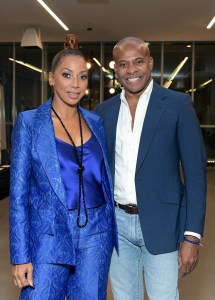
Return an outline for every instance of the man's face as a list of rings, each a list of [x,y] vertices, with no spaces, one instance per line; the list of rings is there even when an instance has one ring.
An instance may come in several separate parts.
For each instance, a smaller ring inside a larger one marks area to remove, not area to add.
[[[148,48],[144,44],[127,43],[117,48],[114,52],[115,67],[115,71],[118,79],[125,89],[125,93],[136,94],[141,94],[145,90],[149,83],[151,79],[151,72],[153,65],[153,60],[150,56]]]

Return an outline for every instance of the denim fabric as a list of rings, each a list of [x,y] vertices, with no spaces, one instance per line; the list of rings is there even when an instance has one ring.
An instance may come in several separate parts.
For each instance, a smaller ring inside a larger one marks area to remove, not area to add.
[[[139,216],[125,213],[122,209],[116,208],[116,216],[118,229],[119,245],[119,255],[114,251],[111,262],[110,272],[111,284],[115,300],[143,300],[144,298],[143,273],[146,290],[149,300],[179,300],[177,284],[178,282],[178,253],[177,251],[165,254],[155,255],[150,254],[146,248],[140,227]]]
[[[77,216],[77,210],[70,210],[69,215],[69,225],[72,233],[75,251],[75,266],[71,266],[59,264],[34,264],[34,271],[33,276],[35,289],[29,287],[22,289],[20,300],[64,300],[66,295],[66,300],[106,300],[106,294],[110,261],[114,242],[113,233],[107,221],[107,215],[108,211],[106,205],[100,207],[88,209],[89,222],[86,227],[80,229],[77,226],[76,220]],[[82,214],[82,218],[85,218],[84,214]]]

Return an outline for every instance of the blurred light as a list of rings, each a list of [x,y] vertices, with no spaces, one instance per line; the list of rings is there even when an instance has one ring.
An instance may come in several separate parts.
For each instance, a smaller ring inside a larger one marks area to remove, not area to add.
[[[189,93],[187,92],[191,93],[196,91],[196,88],[192,89],[189,89],[189,90],[185,92]]]
[[[42,72],[47,73],[41,69],[34,66],[30,64],[23,62],[24,61],[15,60],[11,58],[9,58],[9,60],[17,63],[24,66],[29,68],[38,72],[42,73],[44,73]]]
[[[171,84],[173,80],[178,73],[181,69],[188,59],[188,57],[185,57],[179,64],[172,73],[171,75],[166,82],[165,81],[164,87],[169,88],[169,87]]]
[[[56,21],[67,31],[70,29],[57,17],[57,15],[43,2],[45,1],[39,0],[36,1],[39,2],[43,7]]]
[[[200,87],[202,87],[210,83],[211,81],[212,83],[212,79],[209,80],[201,84]]]
[[[90,62],[87,62],[87,69],[89,70],[92,66]]]
[[[215,22],[215,15],[213,18],[207,26],[207,29],[210,29],[213,25]]]
[[[99,61],[94,57],[93,58],[93,59],[97,64],[100,68],[101,66],[101,65]]]
[[[189,43],[187,46],[187,48],[191,48],[192,47]]]
[[[88,88],[85,92],[85,95],[89,95],[89,89]]]
[[[115,89],[114,88],[110,88],[109,91],[110,94],[114,94],[115,93]]]
[[[194,92],[199,89],[205,86],[213,81],[212,79],[209,80],[199,85],[198,88],[191,89],[185,92],[191,92],[189,93]]]
[[[106,75],[111,79],[113,79],[112,71],[109,70],[102,66],[100,62],[94,57],[93,58],[93,59],[97,64],[101,69],[102,67],[103,72],[109,75]],[[118,85],[120,87],[121,86],[119,82],[115,79],[115,85]]]
[[[170,84],[171,86],[172,81],[170,80],[169,80],[165,82],[164,86],[165,88],[169,88]]]
[[[111,69],[114,69],[115,62],[114,61],[110,61],[109,66]]]
[[[110,71],[108,70],[104,67],[102,67],[103,72],[108,73],[109,75]]]

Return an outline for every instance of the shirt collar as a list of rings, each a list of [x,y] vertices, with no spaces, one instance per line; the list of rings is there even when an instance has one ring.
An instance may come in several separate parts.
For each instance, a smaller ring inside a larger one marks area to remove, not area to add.
[[[150,96],[153,86],[153,79],[152,79],[147,87],[143,92],[140,97],[141,99],[143,95],[145,95]],[[123,88],[120,95],[121,103],[123,103],[127,105],[127,101],[125,97],[125,91]]]

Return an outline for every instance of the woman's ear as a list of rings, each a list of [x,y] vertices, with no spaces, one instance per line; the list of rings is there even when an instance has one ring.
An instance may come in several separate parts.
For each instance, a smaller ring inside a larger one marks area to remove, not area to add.
[[[49,84],[50,86],[54,86],[54,82],[53,73],[51,72],[49,72]]]

